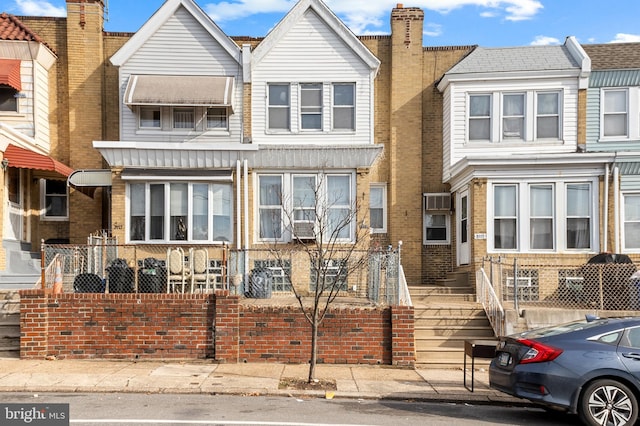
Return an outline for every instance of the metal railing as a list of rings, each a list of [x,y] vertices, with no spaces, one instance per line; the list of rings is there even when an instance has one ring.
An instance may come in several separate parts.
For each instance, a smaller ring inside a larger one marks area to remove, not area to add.
[[[482,304],[483,307],[496,336],[500,337],[505,335],[506,328],[505,313],[502,304],[493,287],[491,280],[487,275],[483,267],[476,274],[476,292],[477,302]]]

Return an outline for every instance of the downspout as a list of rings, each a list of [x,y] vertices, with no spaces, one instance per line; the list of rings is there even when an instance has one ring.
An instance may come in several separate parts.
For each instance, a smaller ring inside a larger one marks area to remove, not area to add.
[[[236,200],[238,200],[238,204],[236,210],[236,246],[239,251],[241,249],[242,239],[241,229],[242,223],[242,211],[239,200],[241,200],[241,164],[240,160],[237,160],[236,169]]]
[[[243,178],[244,182],[244,210],[245,214],[244,229],[244,249],[246,250],[244,259],[245,261],[245,274],[248,274],[249,270],[249,260],[248,256],[249,242],[249,212],[248,179],[248,163],[247,159],[244,159],[244,174]]]
[[[608,212],[609,183],[610,166],[608,162],[605,166],[604,187],[604,192],[603,225],[603,239],[602,248],[601,252],[607,252],[608,248]]]
[[[620,244],[619,231],[620,231],[619,216],[619,170],[617,166],[614,166],[613,171],[614,189],[613,187],[614,207],[613,219],[614,221],[614,243],[615,253],[620,253]]]

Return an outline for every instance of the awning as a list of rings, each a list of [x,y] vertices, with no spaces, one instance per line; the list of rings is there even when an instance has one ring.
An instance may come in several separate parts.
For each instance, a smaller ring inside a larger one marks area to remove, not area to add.
[[[18,91],[21,91],[21,84],[20,67],[21,61],[12,59],[0,59],[0,84],[8,85]]]
[[[36,153],[27,149],[19,147],[9,143],[4,153],[4,159],[9,160],[8,167],[31,169],[49,171],[54,172],[67,178],[73,171],[73,169],[58,161],[48,156]]]
[[[186,76],[164,75],[130,75],[123,102],[127,105],[152,105],[175,106],[232,106],[234,83],[234,77],[220,76]]]

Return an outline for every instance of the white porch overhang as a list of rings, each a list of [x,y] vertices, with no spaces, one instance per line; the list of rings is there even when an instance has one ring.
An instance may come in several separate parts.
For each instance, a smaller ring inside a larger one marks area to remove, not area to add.
[[[371,168],[383,151],[383,145],[364,145],[360,146],[348,145],[272,145],[193,143],[169,143],[94,141],[93,145],[102,155],[110,167],[164,169],[168,168],[181,169],[209,169],[216,168],[227,169],[236,167],[238,161],[247,160],[250,168],[271,169],[346,169]]]

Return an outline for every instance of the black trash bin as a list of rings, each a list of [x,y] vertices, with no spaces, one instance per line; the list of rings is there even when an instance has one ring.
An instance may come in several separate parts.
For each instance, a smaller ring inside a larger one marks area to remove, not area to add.
[[[109,293],[128,293],[133,292],[134,276],[133,268],[130,267],[125,259],[117,258],[106,269],[108,276],[108,285]]]
[[[77,275],[74,279],[73,288],[75,293],[103,293],[105,290],[105,283],[103,279],[99,275],[92,273],[82,273]]]
[[[249,280],[249,288],[248,286],[246,297],[267,299],[272,297],[272,286],[273,276],[272,271],[266,268],[256,268],[251,270]]]
[[[154,258],[147,258],[143,260],[142,267],[138,271],[138,293],[162,293],[166,291],[166,269],[161,260]]]
[[[630,277],[636,272],[636,267],[628,256],[623,254],[601,253],[594,256],[581,268],[584,279],[584,290],[588,301],[597,307],[609,310],[621,310],[636,309],[637,302],[636,289]]]

